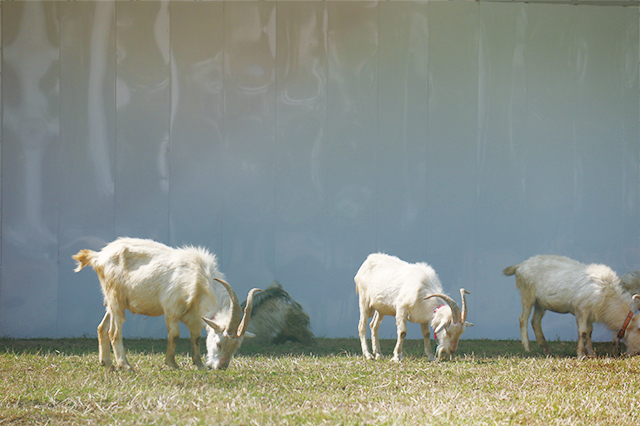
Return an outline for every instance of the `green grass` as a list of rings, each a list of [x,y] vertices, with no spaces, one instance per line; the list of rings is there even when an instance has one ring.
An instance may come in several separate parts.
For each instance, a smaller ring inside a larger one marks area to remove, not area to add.
[[[405,360],[399,365],[385,360],[365,362],[360,355],[359,342],[355,339],[319,339],[315,347],[292,344],[261,346],[246,341],[227,371],[201,372],[193,368],[188,357],[189,342],[182,338],[178,346],[180,371],[169,370],[162,363],[167,340],[137,339],[125,340],[125,348],[136,373],[110,372],[98,365],[97,339],[35,340],[0,339],[0,424],[322,424],[602,424],[640,424],[640,357],[617,358],[610,343],[595,344],[598,358],[579,361],[575,359],[575,342],[549,342],[556,357],[546,357],[539,352],[524,354],[519,341],[462,340],[453,360],[436,363],[429,362],[422,354],[422,341],[406,341]],[[384,354],[391,354],[394,342],[385,339],[382,344]]]

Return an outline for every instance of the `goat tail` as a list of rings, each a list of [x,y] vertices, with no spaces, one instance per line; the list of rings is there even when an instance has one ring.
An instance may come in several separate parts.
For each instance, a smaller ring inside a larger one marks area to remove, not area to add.
[[[519,265],[513,265],[515,266],[510,266],[506,268],[503,270],[503,274],[506,276],[511,276],[515,274]]]
[[[96,252],[87,249],[83,249],[76,254],[71,257],[77,262],[77,266],[74,270],[74,272],[79,272],[83,268],[88,265],[92,265],[94,259],[96,254]]]

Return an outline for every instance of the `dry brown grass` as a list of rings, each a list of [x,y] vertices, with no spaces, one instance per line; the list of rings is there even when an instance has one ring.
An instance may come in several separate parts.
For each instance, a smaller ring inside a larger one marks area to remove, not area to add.
[[[524,355],[517,341],[462,341],[458,355],[451,361],[432,363],[420,355],[420,341],[409,342],[405,361],[399,365],[385,360],[366,363],[360,356],[357,339],[318,339],[318,346],[308,347],[296,345],[270,346],[246,345],[225,372],[201,372],[191,368],[186,351],[188,341],[181,342],[182,352],[178,358],[184,369],[177,371],[169,370],[162,365],[166,340],[131,340],[124,343],[136,373],[108,372],[98,365],[96,339],[71,339],[67,340],[0,340],[0,424],[370,424],[640,424],[640,357],[622,358],[607,356],[581,361],[575,359],[573,342],[552,342],[552,349],[561,355],[550,359],[538,353]],[[611,352],[611,345],[601,344],[596,349],[603,354]],[[385,341],[382,349],[388,353],[393,342]]]

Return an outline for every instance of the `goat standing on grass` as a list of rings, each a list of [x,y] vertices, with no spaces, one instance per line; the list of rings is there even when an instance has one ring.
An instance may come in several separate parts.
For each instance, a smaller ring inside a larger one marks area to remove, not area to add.
[[[637,353],[640,349],[640,315],[633,316],[633,312],[638,309],[639,295],[632,296],[624,291],[615,272],[605,265],[593,264],[586,265],[563,256],[545,255],[537,255],[517,265],[508,267],[503,271],[505,275],[510,276],[515,274],[517,287],[521,293],[522,303],[522,313],[520,317],[521,338],[525,351],[530,351],[527,327],[527,322],[533,308],[532,326],[538,343],[549,356],[551,353],[541,329],[541,320],[547,310],[559,313],[572,313],[576,318],[578,329],[577,358],[582,359],[588,356],[595,356],[592,346],[591,336],[594,322],[604,323],[608,328],[618,333],[619,338],[625,341],[628,355]]]
[[[444,353],[450,355],[455,352],[459,339],[466,327],[474,325],[466,322],[467,312],[465,290],[461,288],[462,311],[453,299],[443,293],[442,286],[436,273],[431,266],[426,263],[409,264],[396,257],[380,253],[369,254],[355,276],[356,291],[359,295],[360,319],[358,327],[363,355],[366,359],[372,359],[366,340],[366,320],[374,316],[370,324],[373,351],[377,360],[382,357],[378,334],[380,323],[385,315],[395,316],[398,336],[392,361],[400,362],[402,358],[402,346],[407,332],[406,321],[420,323],[424,341],[424,351],[431,361],[435,359],[430,346],[430,325],[434,331],[434,338],[438,340],[437,359],[441,359]]]
[[[164,315],[168,331],[168,344],[165,362],[170,368],[178,368],[175,359],[175,348],[179,333],[179,321],[184,323],[190,331],[193,363],[200,369],[204,368],[200,353],[201,329],[207,324],[207,366],[216,369],[226,369],[233,355],[243,340],[251,314],[253,294],[259,289],[253,289],[249,293],[243,319],[239,302],[235,293],[224,280],[224,275],[218,270],[216,257],[205,249],[192,247],[172,248],[152,240],[128,238],[120,238],[105,246],[100,252],[83,249],[72,257],[77,261],[76,273],[88,265],[92,266],[99,278],[106,308],[105,316],[98,327],[99,355],[100,362],[103,366],[112,367],[109,345],[109,339],[113,348],[116,368],[133,370],[126,358],[122,342],[122,326],[125,319],[125,308],[135,314],[154,316]]]

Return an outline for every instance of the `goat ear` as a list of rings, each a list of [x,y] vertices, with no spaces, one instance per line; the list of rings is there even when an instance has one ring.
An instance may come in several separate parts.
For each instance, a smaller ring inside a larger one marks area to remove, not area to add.
[[[244,336],[244,337],[249,338],[254,338],[255,336],[255,334],[248,331],[245,331]]]
[[[221,333],[223,332],[225,327],[223,325],[222,327],[220,326],[212,320],[202,317],[203,321],[217,333]]]
[[[474,326],[474,324],[469,322],[466,322],[465,320],[465,325],[466,327],[470,327]]]
[[[441,323],[434,329],[434,333],[436,334],[440,334],[444,328],[446,323]]]

